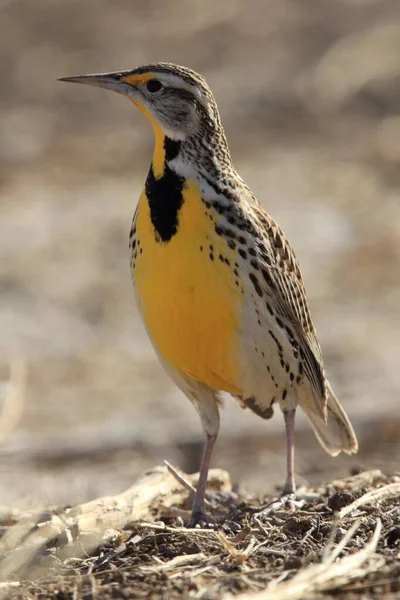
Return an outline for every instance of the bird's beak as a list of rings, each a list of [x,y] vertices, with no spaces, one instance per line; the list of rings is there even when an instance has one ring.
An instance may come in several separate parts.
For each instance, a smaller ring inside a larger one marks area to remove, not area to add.
[[[129,75],[129,72],[112,72],[114,73],[100,74],[91,74],[68,77],[64,77],[57,79],[61,81],[77,83],[100,87],[126,95],[128,94],[129,90],[132,91],[132,85],[129,84],[123,79]]]

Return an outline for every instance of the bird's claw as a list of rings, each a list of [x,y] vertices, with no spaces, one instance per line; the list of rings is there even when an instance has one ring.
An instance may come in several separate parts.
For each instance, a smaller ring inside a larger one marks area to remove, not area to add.
[[[296,493],[291,493],[287,494],[283,493],[280,497],[270,502],[256,511],[254,515],[258,518],[263,518],[274,512],[287,508],[293,509],[295,507],[301,507],[304,503],[304,501],[296,501]]]
[[[188,523],[187,528],[195,528],[198,524],[202,528],[213,524],[213,520],[209,517],[207,515],[203,509],[194,509],[192,512],[191,517]]]

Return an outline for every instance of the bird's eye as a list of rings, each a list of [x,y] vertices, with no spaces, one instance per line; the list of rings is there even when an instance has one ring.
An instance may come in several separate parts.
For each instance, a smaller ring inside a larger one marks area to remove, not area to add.
[[[152,93],[158,92],[162,87],[162,84],[156,79],[152,79],[147,82],[146,87],[149,92]]]

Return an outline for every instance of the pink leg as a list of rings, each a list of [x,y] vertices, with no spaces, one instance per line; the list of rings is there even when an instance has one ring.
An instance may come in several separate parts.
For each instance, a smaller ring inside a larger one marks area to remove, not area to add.
[[[294,441],[295,419],[295,409],[288,411],[284,411],[284,416],[286,432],[287,444],[287,477],[283,492],[283,496],[284,495],[294,494],[296,490],[296,486],[294,476]]]
[[[188,525],[189,528],[193,528],[197,524],[201,524],[208,521],[203,507],[203,506],[207,482],[208,472],[211,460],[213,450],[217,435],[212,436],[206,433],[206,438],[201,463],[199,478],[197,487],[193,502],[191,519]]]

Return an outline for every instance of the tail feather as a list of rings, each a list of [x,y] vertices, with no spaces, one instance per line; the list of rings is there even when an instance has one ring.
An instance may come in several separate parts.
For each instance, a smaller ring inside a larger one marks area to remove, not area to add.
[[[311,423],[316,436],[321,445],[327,452],[333,456],[337,455],[342,451],[349,455],[358,451],[358,442],[351,424],[342,406],[334,394],[332,389],[329,383],[327,383],[327,419],[325,420],[318,414],[312,410],[312,405],[301,405]]]

